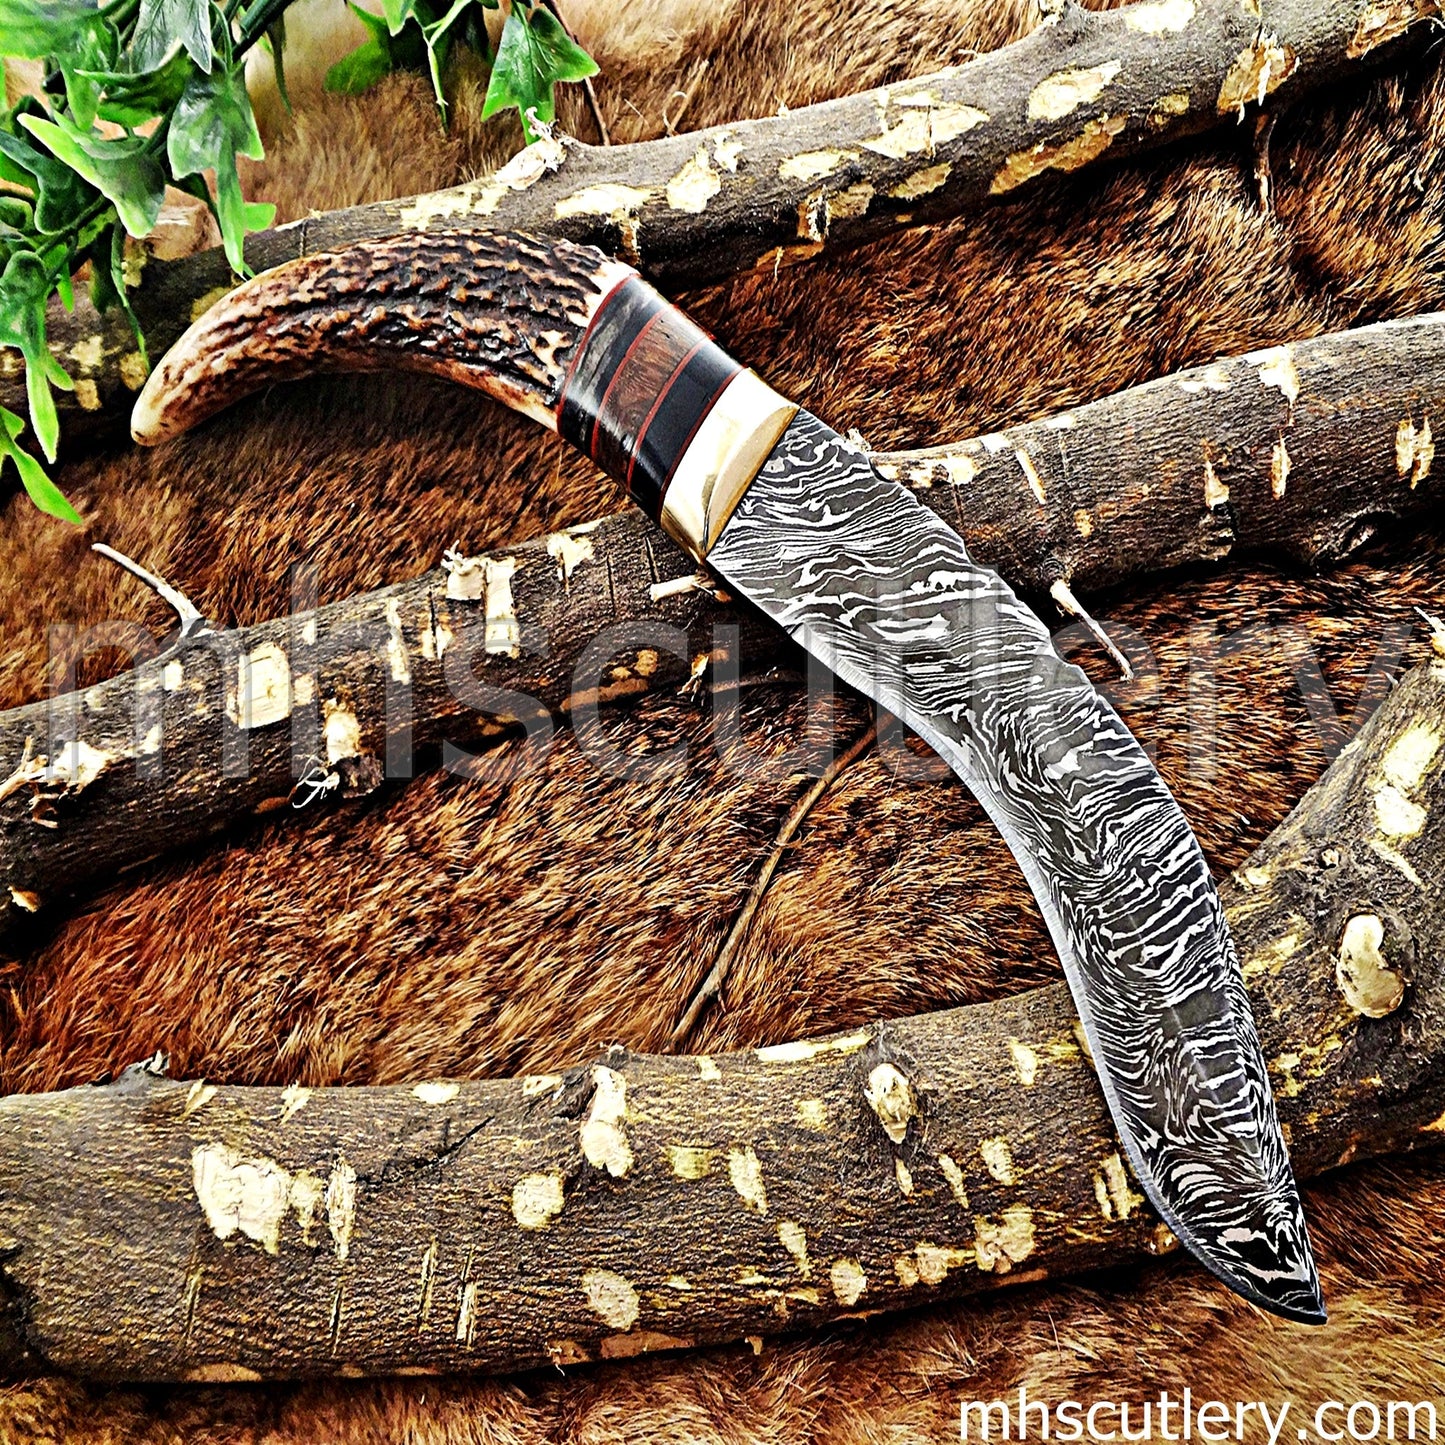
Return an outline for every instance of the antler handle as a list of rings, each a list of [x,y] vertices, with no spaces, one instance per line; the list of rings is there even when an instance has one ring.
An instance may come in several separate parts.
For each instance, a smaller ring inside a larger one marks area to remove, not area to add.
[[[161,361],[137,401],[131,424],[136,441],[152,444],[173,436],[263,386],[321,371],[415,370],[437,374],[478,389],[556,431],[592,458],[683,545],[701,559],[796,410],[718,347],[706,334],[630,269],[595,248],[513,234],[451,232],[376,240],[289,263],[238,287],[196,322]]]

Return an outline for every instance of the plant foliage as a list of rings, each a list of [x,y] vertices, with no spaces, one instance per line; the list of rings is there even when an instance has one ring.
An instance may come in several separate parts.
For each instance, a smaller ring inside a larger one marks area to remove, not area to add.
[[[146,236],[156,225],[168,183],[204,199],[215,211],[228,258],[236,272],[246,274],[242,248],[245,231],[270,224],[274,208],[248,205],[242,199],[236,157],[262,155],[244,79],[243,53],[276,22],[285,0],[257,0],[244,15],[237,0],[0,0],[0,56],[42,62],[43,90],[0,113],[0,344],[20,349],[25,363],[31,432],[46,458],[55,460],[59,426],[51,387],[70,389],[73,384],[46,344],[46,308],[53,296],[73,307],[73,278],[85,268],[97,307],[121,305],[136,324],[126,300],[125,241]],[[42,510],[75,522],[78,518],[36,460],[19,445],[24,420],[0,407],[0,467],[12,460],[28,493]],[[206,176],[214,175],[214,199]]]
[[[395,69],[414,69],[429,73],[439,107],[445,115],[442,75],[453,44],[463,44],[492,62],[482,119],[513,107],[519,112],[528,144],[539,138],[538,124],[544,125],[555,118],[555,85],[583,80],[598,72],[594,60],[574,41],[545,0],[510,0],[494,55],[486,23],[486,11],[496,11],[503,0],[382,0],[383,15],[375,16],[349,0],[352,9],[369,33],[362,45],[331,68],[326,82],[329,89],[356,94]]]

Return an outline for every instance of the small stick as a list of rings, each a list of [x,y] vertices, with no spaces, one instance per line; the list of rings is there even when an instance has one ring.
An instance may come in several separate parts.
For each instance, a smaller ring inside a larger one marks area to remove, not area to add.
[[[1132,665],[1103,627],[1078,601],[1065,580],[1059,578],[1051,587],[1050,594],[1062,613],[1078,619],[1105,650],[1118,666],[1123,680],[1130,681],[1135,677]]]
[[[733,961],[746,939],[755,916],[785,851],[812,810],[846,769],[861,756],[876,739],[877,726],[872,725],[842,754],[836,757],[797,802],[785,819],[739,914],[707,975],[693,994],[684,1013],[670,1035],[670,1043],[676,1047],[689,1036],[705,1008],[712,999],[720,997]]]
[[[92,543],[92,550],[110,560],[145,584],[171,606],[178,614],[183,639],[194,636],[207,629],[206,619],[185,594],[119,551],[103,543]]]

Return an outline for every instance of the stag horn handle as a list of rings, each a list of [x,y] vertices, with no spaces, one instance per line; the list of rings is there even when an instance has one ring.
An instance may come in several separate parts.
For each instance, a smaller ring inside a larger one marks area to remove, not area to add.
[[[734,360],[627,266],[591,247],[502,232],[420,232],[304,258],[263,273],[228,293],[187,331],[150,375],[132,414],[132,434],[142,444],[161,442],[268,384],[323,371],[415,370],[440,375],[478,389],[554,430],[593,459],[689,550],[701,558],[797,410]]]

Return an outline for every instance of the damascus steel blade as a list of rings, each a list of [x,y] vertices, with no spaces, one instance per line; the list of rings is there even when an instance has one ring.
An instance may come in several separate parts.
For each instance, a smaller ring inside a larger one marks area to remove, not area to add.
[[[1280,1315],[1311,1324],[1325,1318],[1310,1244],[1242,978],[1216,889],[1189,825],[1141,747],[1083,673],[1057,657],[1046,628],[995,573],[972,562],[961,539],[902,486],[879,476],[861,453],[813,416],[799,412],[709,551],[708,563],[845,681],[894,713],[935,749],[977,797],[1011,847],[1041,907],[1066,972],[1111,1113],[1135,1173],[1159,1215],[1199,1260],[1240,1294]]]

